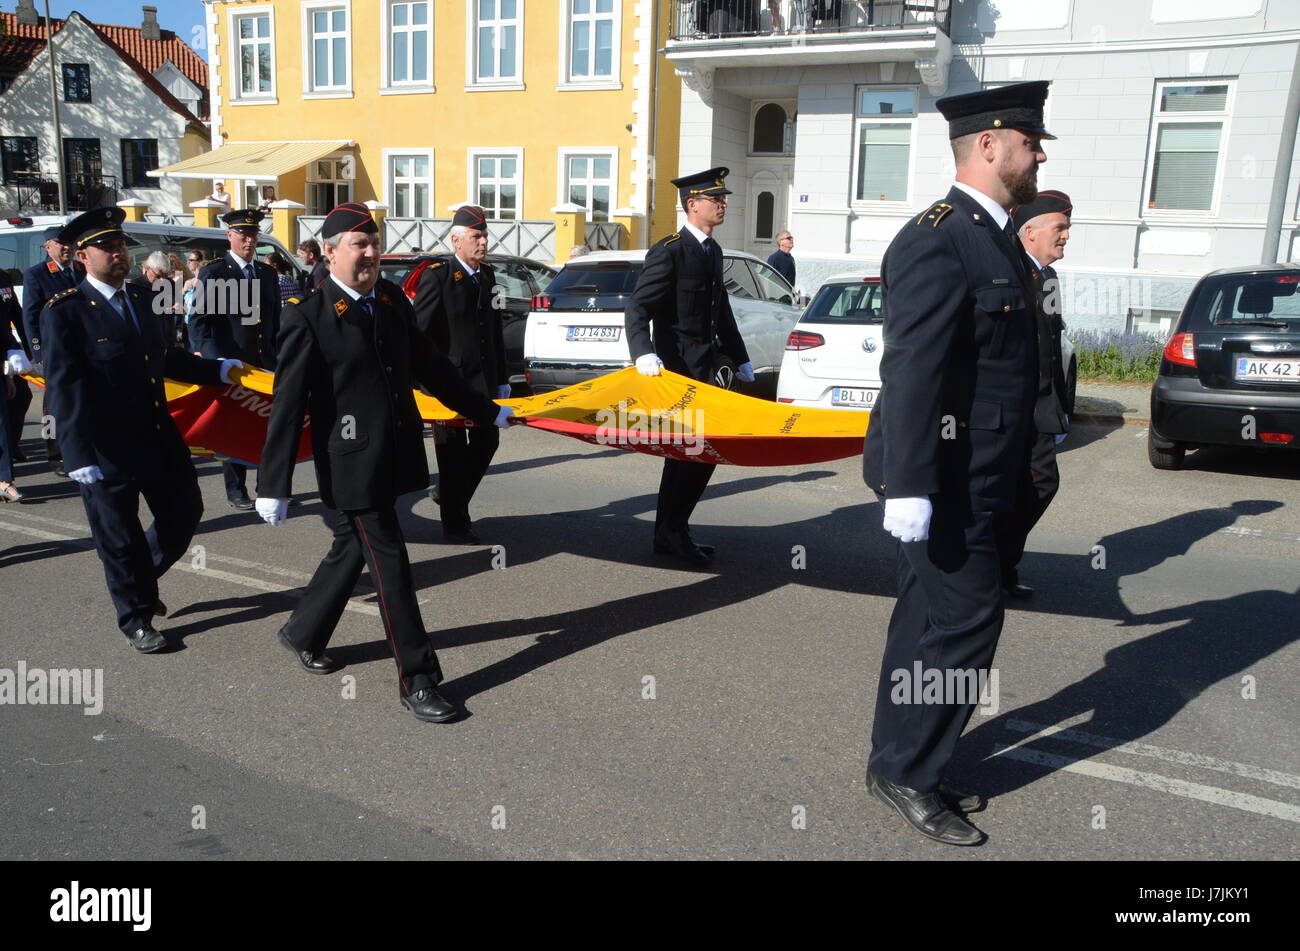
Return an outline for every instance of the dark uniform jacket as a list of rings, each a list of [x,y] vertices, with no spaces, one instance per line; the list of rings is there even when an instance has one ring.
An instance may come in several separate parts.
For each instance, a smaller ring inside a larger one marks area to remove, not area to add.
[[[1037,334],[1026,260],[978,202],[954,186],[946,198],[907,223],[891,243],[881,264],[887,308],[881,369],[882,388],[871,416],[864,449],[864,479],[875,492],[890,498],[927,497],[978,513],[1012,508],[1019,478],[1028,461],[1037,384]]]
[[[329,276],[330,272],[327,262],[321,257],[314,265],[307,280],[307,285],[306,290],[309,291],[319,288]]]
[[[1034,412],[1034,424],[1039,433],[1058,434],[1067,432],[1065,397],[1066,387],[1062,362],[1061,340],[1065,325],[1059,308],[1061,299],[1059,280],[1053,268],[1048,266],[1040,271],[1030,261],[1031,280],[1035,292],[1034,297],[1038,334],[1038,366],[1039,374],[1037,396]]]
[[[21,348],[30,360],[32,356],[31,349],[24,326],[22,311],[8,274],[0,268],[0,337],[3,341],[3,351]]]
[[[723,255],[715,239],[710,241],[708,250],[685,228],[654,244],[646,254],[644,265],[625,313],[625,324],[632,361],[646,354],[656,353],[667,369],[702,381],[712,381],[720,350],[738,366],[750,360],[739,333],[722,277]]]
[[[151,309],[151,293],[129,283],[124,287],[141,326],[138,333],[89,282],[55,296],[39,317],[50,412],[55,420],[55,431],[67,472],[96,464],[107,479],[165,480],[181,467],[191,466],[189,453],[168,411],[163,378],[203,385],[221,385],[219,361],[203,359],[169,345]]]
[[[414,301],[414,309],[417,325],[438,351],[448,357],[462,377],[479,392],[491,398],[496,397],[497,387],[508,382],[508,377],[501,313],[492,306],[495,279],[492,267],[481,264],[477,286],[468,272],[453,255],[449,261],[431,261],[421,276]]]
[[[253,261],[258,293],[217,291],[216,286],[233,287],[233,285],[218,285],[212,282],[247,280],[227,252],[220,260],[209,263],[199,273],[201,298],[195,314],[190,320],[189,331],[191,346],[205,356],[238,359],[246,365],[271,370],[276,368],[278,332],[281,306],[278,277],[274,269],[262,262]],[[242,300],[253,302],[258,310],[245,316],[237,312]]]
[[[47,302],[60,292],[78,286],[85,278],[85,268],[75,260],[66,268],[60,269],[58,265],[47,257],[44,261],[27,269],[23,275],[22,321],[33,361],[42,361],[39,321],[41,312]]]
[[[275,376],[273,404],[258,480],[258,495],[270,498],[288,498],[291,493],[291,477],[306,412],[310,414],[313,453],[320,493],[326,507],[348,511],[391,507],[399,495],[427,488],[429,476],[422,424],[412,389],[418,382],[442,403],[481,425],[493,425],[500,407],[474,390],[418,330],[410,302],[397,285],[381,279],[374,288],[378,311],[372,321],[332,278],[302,300],[291,299],[283,314],[279,368]]]

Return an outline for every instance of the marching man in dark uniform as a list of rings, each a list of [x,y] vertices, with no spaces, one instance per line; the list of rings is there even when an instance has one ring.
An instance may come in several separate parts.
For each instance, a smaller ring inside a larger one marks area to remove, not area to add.
[[[199,301],[189,331],[192,346],[203,356],[214,358],[235,358],[247,365],[273,371],[276,367],[277,341],[281,302],[277,275],[273,268],[254,257],[263,214],[254,208],[228,212],[220,218],[228,227],[229,253],[205,266],[198,274]],[[226,461],[221,465],[227,498],[232,507],[246,511],[254,507],[246,486],[246,466]]]
[[[151,621],[167,612],[158,596],[158,580],[187,549],[203,510],[196,473],[188,451],[168,411],[163,378],[203,385],[229,383],[229,370],[242,365],[236,360],[205,360],[175,348],[164,337],[148,291],[124,282],[130,267],[121,209],[111,206],[83,213],[63,228],[58,240],[74,247],[87,272],[84,282],[56,295],[41,314],[39,327],[45,361],[47,393],[56,434],[70,478],[78,483],[94,542],[104,567],[108,589],[117,610],[119,627],[139,653],[157,653],[166,643]],[[137,509],[142,496],[156,519],[147,532],[142,529]]]
[[[982,804],[942,784],[943,774],[979,696],[922,696],[896,689],[920,664],[927,679],[935,669],[946,684],[959,682],[950,672],[987,677],[1003,622],[1004,606],[993,513],[1012,508],[1033,437],[1033,410],[1038,382],[1037,337],[1026,261],[1012,228],[1008,210],[1036,198],[1037,166],[1044,161],[1042,111],[1049,84],[1037,81],[940,99],[936,105],[948,121],[957,181],[946,197],[908,222],[890,244],[881,266],[888,303],[881,389],[864,445],[864,480],[883,500],[884,528],[898,539],[899,587],[882,660],[867,777],[868,789],[923,835],[947,844],[976,845],[985,837],[960,814]]]
[[[674,180],[687,219],[681,230],[658,241],[646,254],[644,265],[624,316],[630,353],[640,374],[658,376],[662,367],[699,381],[714,383],[724,355],[736,365],[736,378],[748,383],[754,380],[753,367],[735,322],[722,277],[723,255],[711,232],[724,221],[728,190],[724,182],[729,170],[721,167]],[[707,566],[713,559],[714,547],[696,544],[689,533],[689,519],[717,466],[708,463],[679,461],[665,458],[659,491],[653,551],[670,555],[696,566]]]
[[[420,278],[414,303],[417,325],[439,353],[445,354],[463,378],[479,393],[491,399],[507,399],[511,396],[500,311],[493,306],[495,278],[492,268],[484,262],[487,246],[486,216],[482,207],[466,205],[456,210],[450,235],[455,254],[453,261],[429,263]],[[437,494],[444,537],[452,543],[477,544],[478,539],[471,527],[469,504],[500,443],[496,427],[465,428],[438,426],[435,447],[439,473]]]
[[[277,636],[307,672],[326,675],[337,668],[324,651],[364,566],[368,569],[378,594],[383,625],[398,666],[400,700],[418,719],[439,723],[456,717],[458,710],[435,690],[443,675],[418,607],[407,552],[394,506],[400,495],[426,489],[429,477],[422,424],[411,387],[417,383],[478,426],[506,426],[513,413],[474,390],[416,327],[413,309],[400,287],[379,278],[378,229],[365,205],[349,202],[334,207],[321,228],[331,276],[306,299],[290,299],[284,312],[279,369],[275,376],[273,405],[258,480],[257,512],[272,526],[286,519],[291,479],[305,414],[310,413],[314,461],[323,504],[338,511],[332,547],[318,567],[293,614]]]
[[[20,448],[25,415],[32,398],[29,384],[18,374],[27,373],[32,369],[31,359],[32,355],[24,325],[21,307],[7,272],[0,268],[0,339],[4,340],[9,375],[6,384],[6,393],[12,384],[13,394],[6,399],[8,421],[6,430],[9,446],[11,463],[27,461]],[[5,494],[0,488],[0,498]]]
[[[1049,189],[1014,211],[1013,222],[1031,265],[1030,272],[1038,338],[1038,388],[1033,417],[1036,432],[1027,471],[1022,480],[1015,508],[999,515],[996,524],[1002,567],[1002,583],[1008,595],[1019,598],[1031,597],[1034,589],[1019,583],[1017,566],[1022,558],[1028,535],[1048,508],[1059,487],[1060,477],[1055,448],[1065,439],[1069,422],[1061,342],[1064,328],[1059,281],[1051,265],[1062,258],[1069,234],[1072,203],[1065,193]]]
[[[84,279],[85,269],[79,261],[74,260],[72,247],[58,239],[62,226],[51,226],[44,231],[44,248],[49,259],[27,269],[23,275],[22,320],[33,363],[42,364],[45,358],[41,351],[39,317],[45,305],[58,293],[77,286]],[[67,471],[62,464],[57,439],[45,439],[47,458],[57,475],[66,476]],[[43,397],[42,417],[50,413],[48,389]]]

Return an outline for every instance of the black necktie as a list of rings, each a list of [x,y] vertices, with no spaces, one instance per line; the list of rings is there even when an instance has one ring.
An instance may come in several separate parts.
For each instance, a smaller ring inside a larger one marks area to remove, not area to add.
[[[253,264],[249,263],[244,266],[244,275],[247,280],[253,280],[255,275]]]
[[[130,309],[124,289],[119,289],[113,297],[112,302],[113,306],[119,313],[122,318],[124,323],[129,330],[134,330],[137,334],[140,330],[135,324],[133,315]]]
[[[373,319],[374,315],[374,298],[369,296],[361,297],[359,302],[367,318]]]

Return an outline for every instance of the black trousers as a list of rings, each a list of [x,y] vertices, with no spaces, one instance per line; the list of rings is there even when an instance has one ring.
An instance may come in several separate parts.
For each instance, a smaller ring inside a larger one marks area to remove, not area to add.
[[[438,486],[442,525],[447,532],[462,532],[470,530],[469,504],[484,476],[499,445],[499,430],[496,426],[456,427],[442,427],[442,439],[434,441],[439,474]]]
[[[13,410],[12,402],[5,396],[3,390],[0,390],[0,482],[12,482],[14,478],[13,466],[14,462],[13,453],[19,441],[13,437],[10,421]]]
[[[247,496],[247,466],[231,462],[223,462],[222,467],[222,473],[227,499],[232,500]]]
[[[95,545],[104,568],[108,590],[117,611],[119,628],[125,633],[151,621],[158,596],[158,579],[185,553],[202,516],[203,505],[195,470],[188,463],[182,470],[175,470],[155,480],[108,479],[79,487]],[[154,517],[154,524],[145,532],[139,520],[139,502],[142,495]]]
[[[1059,488],[1060,478],[1054,435],[1039,433],[1032,444],[1029,465],[1018,487],[1016,506],[1010,511],[998,513],[994,520],[1000,559],[1002,583],[1006,587],[1011,587],[1019,583],[1017,567],[1023,556],[1028,536],[1052,502]]]
[[[62,462],[61,450],[56,438],[46,438],[44,442],[48,461],[52,463]],[[42,430],[44,430],[44,421],[51,416],[49,406],[49,391],[47,387],[43,392],[42,401]]]
[[[926,792],[935,791],[978,699],[967,694],[965,702],[942,702],[957,699],[950,695],[929,703],[915,693],[906,697],[897,688],[903,678],[914,685],[918,661],[922,671],[940,670],[946,684],[950,671],[986,670],[990,667],[1005,615],[992,513],[953,515],[936,506],[928,541],[898,545],[898,596],[889,625],[878,688],[872,734],[871,771],[895,783]]]
[[[319,565],[285,628],[286,638],[298,649],[319,653],[326,648],[364,567],[368,569],[376,590],[384,630],[396,660],[401,691],[404,696],[442,681],[443,674],[420,614],[404,539],[394,507],[375,510],[339,512],[336,517],[332,546]]]
[[[694,509],[700,500],[716,468],[714,464],[683,461],[669,458],[664,461],[659,491],[656,515],[656,534],[687,534],[689,521]]]
[[[32,401],[31,387],[23,377],[13,376],[15,387],[15,395],[8,403],[9,433],[11,447],[16,453],[19,449],[27,411]]]

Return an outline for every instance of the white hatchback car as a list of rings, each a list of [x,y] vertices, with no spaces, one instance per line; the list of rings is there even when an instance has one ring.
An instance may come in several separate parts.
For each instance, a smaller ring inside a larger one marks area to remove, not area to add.
[[[567,263],[542,294],[534,299],[524,335],[524,365],[526,378],[534,393],[548,392],[632,365],[624,328],[624,312],[642,268],[646,251],[610,251],[586,254]],[[768,379],[780,369],[785,343],[799,316],[796,291],[771,267],[749,254],[724,249],[723,278],[737,326],[760,381]],[[729,388],[736,369],[724,360],[714,384]]]

